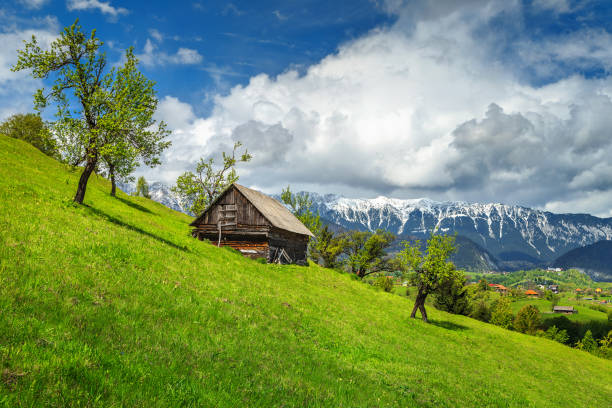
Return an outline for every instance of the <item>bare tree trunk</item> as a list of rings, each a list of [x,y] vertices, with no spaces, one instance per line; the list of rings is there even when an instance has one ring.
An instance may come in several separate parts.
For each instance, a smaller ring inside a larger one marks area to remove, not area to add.
[[[115,171],[115,167],[111,165],[110,167],[109,165],[109,170],[111,181],[111,196],[114,197],[116,196],[116,186]]]
[[[78,185],[76,194],[73,201],[77,203],[82,204],[85,196],[88,180],[90,176],[95,169],[97,160],[92,157],[88,157],[87,162],[83,171],[80,178]]]
[[[417,310],[421,313],[423,321],[428,322],[427,314],[424,306],[426,298],[427,295],[423,293],[421,289],[419,289],[415,302],[413,309],[410,316],[411,318],[415,318]]]

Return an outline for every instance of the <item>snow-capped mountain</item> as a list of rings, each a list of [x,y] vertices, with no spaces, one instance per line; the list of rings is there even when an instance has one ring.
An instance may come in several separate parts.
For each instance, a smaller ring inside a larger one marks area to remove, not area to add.
[[[450,233],[456,233],[468,238],[503,261],[527,261],[535,263],[539,261],[550,261],[571,249],[612,238],[612,218],[604,219],[584,214],[556,214],[524,207],[499,204],[485,204],[458,202],[437,202],[427,199],[393,199],[385,197],[370,199],[354,199],[333,195],[311,194],[315,208],[324,219],[349,229],[365,229],[369,230],[384,229],[399,235],[423,237],[435,229]]]
[[[333,195],[322,195],[310,193],[314,208],[325,221],[349,229],[370,230],[383,229],[396,233],[402,240],[409,237],[424,238],[434,229],[452,234],[456,233],[463,238],[461,247],[469,248],[470,260],[468,264],[476,263],[475,258],[482,258],[478,262],[483,265],[481,269],[503,269],[508,270],[545,265],[570,250],[604,240],[612,240],[612,218],[600,218],[585,214],[556,214],[520,206],[458,202],[438,202],[427,199],[395,199],[384,197],[369,199],[356,199]],[[188,214],[189,203],[183,203],[164,183],[156,182],[149,185],[149,191],[152,199],[174,209]],[[128,193],[133,193],[134,185],[120,184],[119,188]]]
[[[187,214],[194,215],[189,213],[189,208],[191,204],[183,201],[182,199],[172,192],[170,187],[160,182],[156,182],[149,184],[149,194],[151,199],[177,211]],[[117,187],[128,194],[133,194],[136,189],[134,184],[122,183],[117,183]]]

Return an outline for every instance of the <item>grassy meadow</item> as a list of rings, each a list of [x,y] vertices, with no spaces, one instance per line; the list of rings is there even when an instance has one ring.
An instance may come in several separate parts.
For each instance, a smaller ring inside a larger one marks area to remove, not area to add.
[[[119,193],[117,198],[109,197],[110,183],[92,175],[83,207],[71,202],[80,173],[49,158],[24,142],[0,136],[0,406],[7,407],[194,407],[198,406],[313,407],[398,407],[423,406],[584,407],[607,406],[612,399],[612,362],[549,340],[515,333],[462,316],[451,315],[429,308],[432,324],[408,318],[412,304],[406,297],[381,292],[340,273],[318,267],[263,265],[232,252],[190,238],[189,218],[152,201]]]

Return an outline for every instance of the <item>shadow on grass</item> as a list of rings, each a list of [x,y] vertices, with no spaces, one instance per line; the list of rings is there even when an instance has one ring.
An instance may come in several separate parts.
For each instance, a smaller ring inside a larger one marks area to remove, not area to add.
[[[183,246],[180,246],[168,240],[134,226],[126,223],[100,210],[90,206],[83,204],[83,207],[98,216],[117,225],[139,233],[154,239],[165,244],[173,247],[184,252],[188,252],[187,248]]]
[[[458,324],[446,321],[443,321],[429,320],[429,323],[436,326],[446,329],[455,331],[459,331],[468,330],[469,328],[465,326]]]
[[[140,211],[148,213],[152,213],[150,210],[136,203],[134,203],[124,198],[117,196],[115,198],[120,201],[129,206]]]

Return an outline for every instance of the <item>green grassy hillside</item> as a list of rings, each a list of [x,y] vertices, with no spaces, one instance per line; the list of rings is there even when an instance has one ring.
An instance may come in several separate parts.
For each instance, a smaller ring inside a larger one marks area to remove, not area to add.
[[[430,310],[433,325],[409,318],[410,300],[379,291],[336,272],[316,267],[262,265],[189,237],[189,218],[146,199],[124,196],[110,198],[108,181],[94,176],[89,185],[84,207],[70,203],[79,175],[23,142],[0,136],[0,406],[139,406],[143,407],[208,406],[328,406],[332,407],[441,406],[593,407],[607,405],[612,399],[612,362],[547,340],[511,332],[461,316]]]

